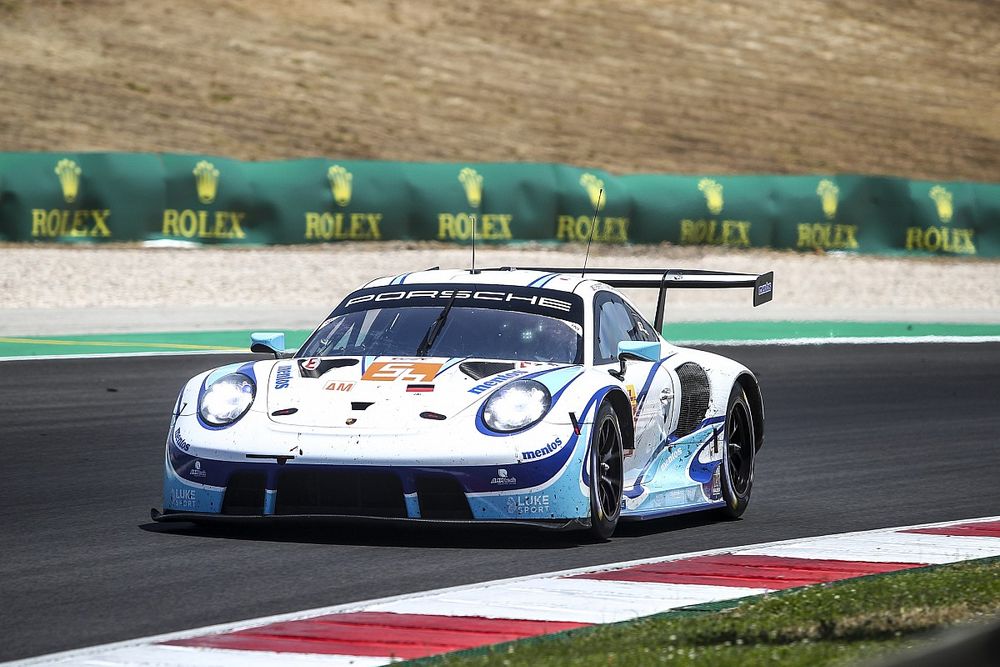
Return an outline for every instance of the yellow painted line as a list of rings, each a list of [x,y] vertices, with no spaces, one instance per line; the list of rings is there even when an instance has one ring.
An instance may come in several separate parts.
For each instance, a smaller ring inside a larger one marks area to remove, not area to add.
[[[73,346],[126,347],[135,347],[161,349],[200,350],[243,351],[245,348],[238,348],[203,345],[171,343],[108,341],[76,341],[49,339],[23,338],[14,338],[0,337],[0,343],[51,345]]]

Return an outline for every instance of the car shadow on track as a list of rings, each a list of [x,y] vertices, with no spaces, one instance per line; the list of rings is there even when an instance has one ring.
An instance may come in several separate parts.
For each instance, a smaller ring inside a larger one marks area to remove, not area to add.
[[[521,526],[424,524],[418,525],[387,525],[319,520],[306,520],[277,523],[255,523],[251,522],[228,524],[161,523],[149,522],[137,526],[147,532],[181,537],[312,544],[438,548],[515,549],[565,549],[596,544],[586,530],[554,531]],[[699,513],[649,521],[620,523],[612,539],[617,541],[723,523],[710,513]]]

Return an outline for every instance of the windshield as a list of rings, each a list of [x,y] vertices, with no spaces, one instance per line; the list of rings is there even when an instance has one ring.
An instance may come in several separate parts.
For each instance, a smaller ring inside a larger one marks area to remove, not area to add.
[[[556,293],[560,299],[543,296],[551,290],[500,287],[500,291],[484,291],[451,286],[438,290],[421,286],[421,290],[362,291],[348,297],[310,338],[297,354],[301,357],[336,356],[417,356],[460,357],[564,363],[582,363],[583,329],[576,319],[583,309],[575,295]]]

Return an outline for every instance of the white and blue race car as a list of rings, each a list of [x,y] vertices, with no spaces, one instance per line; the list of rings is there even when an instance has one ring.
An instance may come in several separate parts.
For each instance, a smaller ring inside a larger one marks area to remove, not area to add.
[[[274,359],[233,364],[199,374],[187,383],[176,401],[166,444],[162,511],[152,510],[157,521],[298,517],[326,517],[414,521],[527,523],[552,528],[587,528],[599,539],[609,538],[620,520],[639,520],[712,509],[727,517],[740,517],[750,500],[756,452],[763,442],[764,407],[756,378],[746,367],[725,357],[672,345],[660,336],[668,288],[752,287],[754,306],[772,299],[772,276],[684,270],[592,269],[431,270],[377,279],[347,296],[296,352],[285,352],[283,334],[253,334],[252,351],[274,354]],[[617,288],[651,288],[660,291],[654,324],[649,323]]]

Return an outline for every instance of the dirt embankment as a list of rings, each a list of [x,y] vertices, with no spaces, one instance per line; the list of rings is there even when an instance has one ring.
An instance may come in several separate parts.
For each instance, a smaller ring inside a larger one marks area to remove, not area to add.
[[[786,0],[781,2],[693,0],[682,3],[640,0],[615,4],[601,0],[413,1],[372,0],[259,2],[248,0],[175,0],[168,2],[0,0],[0,150],[103,150],[206,152],[256,160],[320,155],[343,158],[476,161],[508,160],[559,161],[622,171],[731,172],[862,172],[942,179],[1000,180],[1000,5],[993,0],[925,0],[921,2]]]

